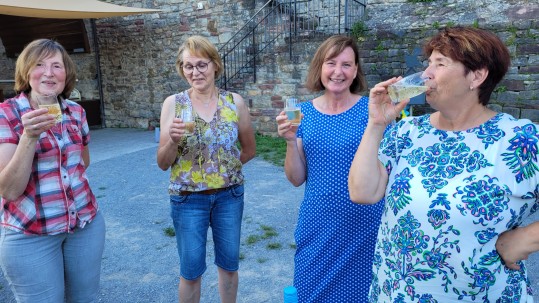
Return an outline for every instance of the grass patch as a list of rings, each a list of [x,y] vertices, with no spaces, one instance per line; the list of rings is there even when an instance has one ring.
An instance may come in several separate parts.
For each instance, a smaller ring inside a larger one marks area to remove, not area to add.
[[[255,244],[256,243],[260,240],[260,236],[256,235],[249,235],[246,240],[246,244],[251,245]]]
[[[263,239],[267,239],[278,236],[278,234],[273,227],[268,226],[264,225],[261,225],[261,228],[264,232],[262,236],[260,237]]]
[[[279,243],[275,243],[276,242],[272,243],[268,243],[266,247],[268,249],[273,250],[277,250],[282,248],[282,245]]]
[[[268,261],[268,258],[257,258],[257,262],[260,263],[264,263]]]
[[[260,224],[260,228],[262,232],[260,235],[254,234],[250,235],[246,238],[245,243],[249,245],[253,245],[263,240],[267,240],[278,236],[278,234],[274,228],[270,226],[266,225]],[[282,244],[275,242],[270,242],[266,244],[266,248],[271,250],[280,249],[282,248]]]
[[[239,259],[239,260],[243,260],[247,257],[246,256],[244,253],[240,252]]]
[[[175,237],[175,231],[173,227],[167,227],[163,229],[164,234],[169,237]]]
[[[284,161],[286,153],[286,143],[284,139],[280,137],[275,137],[257,134],[255,136],[256,141],[257,155],[263,159],[275,165],[280,166],[284,166]]]

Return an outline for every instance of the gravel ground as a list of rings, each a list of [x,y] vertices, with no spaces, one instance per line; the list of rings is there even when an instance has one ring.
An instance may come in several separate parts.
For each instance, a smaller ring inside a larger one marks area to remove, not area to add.
[[[101,129],[92,131],[91,155],[92,163],[88,171],[91,184],[101,206],[107,225],[106,245],[103,260],[99,302],[130,303],[141,302],[171,303],[178,302],[177,287],[179,269],[175,238],[166,235],[164,229],[172,227],[169,211],[168,196],[166,190],[169,172],[163,172],[157,167],[155,159],[157,147],[152,132],[128,129]],[[242,239],[238,303],[278,303],[283,301],[282,289],[292,283],[294,246],[293,236],[299,203],[303,194],[303,187],[295,188],[286,180],[283,169],[256,158],[245,165],[244,172],[246,177],[244,218],[242,228]],[[208,269],[203,277],[201,302],[219,302],[217,283],[217,270],[213,262],[213,245],[210,232],[208,239]],[[539,254],[534,254],[528,262],[530,277],[534,289],[539,289]],[[15,301],[0,270],[0,303],[15,303]],[[271,235],[262,228],[276,231],[275,236],[264,239],[263,235]],[[538,220],[539,214],[535,214],[527,223]],[[247,239],[261,238],[251,245]],[[535,301],[539,303],[539,295],[535,294]],[[272,250],[269,246],[281,246]]]
[[[177,289],[179,266],[175,238],[166,235],[164,229],[172,227],[169,211],[167,188],[169,172],[160,171],[155,162],[157,146],[153,141],[153,133],[126,129],[101,129],[92,131],[91,153],[92,161],[88,173],[94,192],[99,202],[107,224],[106,244],[103,259],[99,302],[160,302],[178,302]],[[246,177],[244,218],[242,228],[242,238],[238,302],[282,302],[282,289],[292,283],[294,246],[293,233],[297,216],[297,209],[303,193],[303,187],[295,188],[286,180],[283,169],[256,158],[244,165],[244,173]],[[219,302],[217,283],[217,269],[213,262],[213,245],[210,232],[208,237],[207,270],[203,277],[202,292],[202,302]],[[0,272],[0,302],[11,303],[15,302],[4,278]],[[261,238],[254,243],[248,244],[246,239]]]

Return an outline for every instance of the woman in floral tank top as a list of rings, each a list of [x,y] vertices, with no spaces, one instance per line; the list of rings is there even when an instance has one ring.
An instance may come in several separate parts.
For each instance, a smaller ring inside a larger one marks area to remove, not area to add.
[[[222,302],[235,302],[237,297],[240,237],[244,198],[242,165],[255,156],[255,140],[248,109],[242,97],[237,94],[218,89],[215,84],[215,79],[223,72],[223,65],[216,48],[204,37],[194,36],[187,39],[179,49],[176,62],[176,68],[180,76],[189,82],[191,88],[166,98],[163,104],[160,123],[162,131],[157,156],[158,166],[164,170],[170,169],[170,178],[169,189],[171,208],[171,215],[175,228],[180,265],[179,301],[199,302],[201,293],[201,277],[206,269],[206,242],[208,227],[212,227],[215,255],[215,263],[218,267],[219,291]],[[193,114],[194,126],[186,121],[182,114],[187,111]]]

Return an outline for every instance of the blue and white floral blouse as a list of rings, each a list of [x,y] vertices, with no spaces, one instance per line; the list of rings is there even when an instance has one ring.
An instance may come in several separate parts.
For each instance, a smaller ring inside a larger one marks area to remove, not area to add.
[[[518,120],[507,114],[498,114],[481,126],[464,131],[446,131],[435,129],[430,123],[430,115],[406,118],[398,123],[393,130],[387,133],[380,146],[379,158],[386,167],[389,173],[385,207],[378,236],[373,267],[373,279],[369,302],[533,302],[530,285],[523,261],[519,272],[505,267],[495,249],[495,244],[499,234],[520,225],[524,219],[537,210],[539,189],[538,144],[539,138],[537,126],[528,120]]]

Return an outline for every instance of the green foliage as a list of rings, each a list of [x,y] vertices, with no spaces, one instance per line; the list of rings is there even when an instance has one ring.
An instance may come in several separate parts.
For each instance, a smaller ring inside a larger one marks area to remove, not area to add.
[[[175,231],[173,227],[167,227],[163,229],[165,235],[169,237],[175,237]]]
[[[352,37],[359,41],[364,41],[367,33],[368,29],[364,22],[362,21],[358,21],[352,25],[351,32]]]
[[[441,23],[440,25],[440,22],[436,21],[432,24],[432,27],[435,29],[439,29],[443,27]],[[448,28],[453,27],[456,25],[454,22],[449,21],[449,22],[446,23],[445,26],[446,27]]]
[[[514,35],[516,35],[516,34],[518,30],[517,28],[513,26],[509,26],[507,29],[508,31]]]
[[[260,241],[269,239],[278,236],[278,234],[274,228],[273,227],[261,224],[260,229],[262,230],[262,234],[258,235],[253,234],[248,236],[245,242],[249,245],[253,245],[259,242]],[[280,243],[272,242],[266,244],[266,248],[269,249],[279,249],[283,246]]]
[[[479,28],[479,21],[477,19],[473,22],[472,26],[475,28]]]
[[[246,240],[246,242],[248,245],[252,245],[256,243],[260,240],[260,236],[256,235],[249,235]]]
[[[264,233],[261,237],[262,239],[266,239],[274,237],[278,235],[278,234],[273,227],[268,226],[264,225],[261,225],[261,229],[265,232]]]
[[[527,37],[533,39],[537,39],[539,36],[539,35],[535,34],[537,33],[532,32],[532,30],[531,29],[527,29],[526,36]]]
[[[376,45],[375,51],[379,53],[385,50],[385,48],[382,43],[381,41],[377,46]]]
[[[280,166],[284,166],[284,161],[286,153],[286,143],[284,139],[279,137],[263,136],[265,135],[256,134],[255,137],[256,141],[257,155],[263,159],[275,165]]]
[[[266,249],[273,250],[277,250],[282,248],[282,245],[279,243],[273,242],[275,243],[268,243],[266,247],[268,248]]]
[[[498,93],[502,93],[507,91],[507,87],[505,86],[499,86],[495,88],[494,91],[494,92]]]

